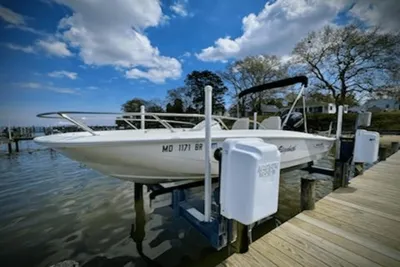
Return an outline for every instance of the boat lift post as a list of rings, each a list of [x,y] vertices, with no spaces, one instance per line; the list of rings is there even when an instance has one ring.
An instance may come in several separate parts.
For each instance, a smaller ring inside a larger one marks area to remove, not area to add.
[[[254,119],[253,125],[253,129],[256,130],[257,128],[257,112],[254,112],[253,117],[254,115],[253,121]]]
[[[337,120],[336,137],[336,153],[335,158],[338,160],[340,157],[340,140],[342,133],[343,114],[343,107],[341,104],[338,108]]]
[[[211,144],[211,128],[212,106],[212,87],[208,85],[204,87],[205,93],[205,151],[205,172],[204,195],[204,217],[205,222],[211,222],[212,187],[211,178],[211,164],[210,160]]]
[[[143,105],[140,106],[141,120],[141,129],[144,130],[145,130],[145,106]]]

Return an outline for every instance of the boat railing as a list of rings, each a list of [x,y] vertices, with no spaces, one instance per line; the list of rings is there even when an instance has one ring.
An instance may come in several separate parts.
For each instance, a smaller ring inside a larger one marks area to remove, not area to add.
[[[141,121],[143,126],[147,122],[157,122],[165,128],[173,132],[178,130],[170,124],[174,124],[194,127],[196,124],[188,121],[178,120],[175,118],[192,118],[205,119],[205,114],[171,113],[141,112],[95,112],[73,111],[58,111],[56,112],[49,112],[38,114],[37,117],[51,119],[63,119],[73,124],[84,131],[88,132],[93,135],[98,135],[95,131],[84,122],[81,120],[88,120],[92,117],[84,117],[95,115],[95,119],[99,119],[103,116],[108,116],[113,115],[115,116],[114,120],[124,122],[133,129],[138,130],[140,129],[131,122]],[[239,118],[217,115],[212,115],[212,119],[219,123],[224,130],[231,130],[224,122],[224,120],[237,121]],[[256,126],[255,128],[264,129],[265,127],[260,123],[255,120],[248,120]],[[80,119],[76,117],[82,117]]]

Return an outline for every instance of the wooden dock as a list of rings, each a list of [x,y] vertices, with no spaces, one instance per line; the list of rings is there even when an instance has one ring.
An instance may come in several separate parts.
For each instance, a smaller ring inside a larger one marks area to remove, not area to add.
[[[314,211],[304,211],[251,244],[247,253],[233,255],[217,266],[247,266],[251,267],[260,266],[394,266],[400,266],[400,150],[385,161],[380,162],[359,176],[351,180],[349,187],[336,190],[316,203]]]

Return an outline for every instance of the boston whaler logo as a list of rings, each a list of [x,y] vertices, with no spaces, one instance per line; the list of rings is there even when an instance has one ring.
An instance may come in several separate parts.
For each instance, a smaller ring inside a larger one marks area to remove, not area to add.
[[[323,148],[324,147],[324,143],[318,143],[313,145],[315,146],[313,147],[319,148]]]
[[[282,145],[280,146],[278,147],[280,148],[278,148],[280,152],[291,152],[296,150],[296,145],[292,146],[291,144],[289,147],[285,147]]]

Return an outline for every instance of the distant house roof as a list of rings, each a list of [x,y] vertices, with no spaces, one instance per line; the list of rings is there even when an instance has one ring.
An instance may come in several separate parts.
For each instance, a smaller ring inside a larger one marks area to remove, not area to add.
[[[397,110],[399,107],[400,103],[395,99],[389,99],[372,99],[367,101],[363,106],[364,109],[368,109],[369,110],[373,108],[376,109],[373,111],[379,111],[375,108],[379,108],[380,110],[393,109]]]
[[[273,105],[262,104],[261,107],[261,111],[264,113],[275,113],[280,111],[280,110],[277,106]]]
[[[351,106],[353,107],[349,107],[348,110],[350,112],[356,113],[361,111],[363,109],[361,107],[357,106]]]
[[[316,101],[310,100],[311,101],[306,101],[306,105],[307,107],[318,106],[326,106],[330,103]],[[302,107],[303,105],[303,104],[301,100],[300,100],[296,103],[296,107]]]

